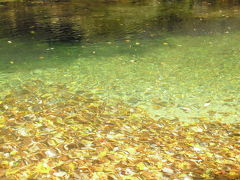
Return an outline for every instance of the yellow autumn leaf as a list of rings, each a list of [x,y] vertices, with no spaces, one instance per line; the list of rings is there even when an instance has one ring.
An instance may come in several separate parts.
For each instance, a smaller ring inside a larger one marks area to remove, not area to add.
[[[10,152],[10,156],[11,154],[12,156],[17,154],[19,152],[17,151],[14,151]]]
[[[180,162],[182,163],[177,163],[176,166],[181,169],[187,169],[191,168],[191,164],[187,162]]]
[[[132,148],[133,147],[129,147],[125,149],[127,150],[126,151],[131,154],[135,154],[136,153],[136,149]]]
[[[2,117],[0,117],[0,127],[4,127],[5,119]]]
[[[103,151],[98,154],[98,158],[102,158],[107,155],[108,151],[105,150]]]
[[[35,171],[38,173],[43,173],[47,174],[51,171],[51,167],[49,167],[47,163],[39,162],[41,163],[37,163],[39,164],[35,167]]]
[[[147,168],[143,162],[141,162],[137,164],[136,167],[140,170],[146,170]]]
[[[8,169],[5,174],[6,177],[12,175],[13,175],[19,172],[21,170],[19,168],[15,169],[17,168],[13,169]]]
[[[121,179],[126,180],[140,180],[136,177],[130,176],[125,176]]]
[[[234,177],[238,176],[238,173],[233,171],[232,171],[228,173],[230,177]]]
[[[74,171],[75,167],[76,166],[72,163],[68,164],[68,171],[70,172]]]
[[[52,94],[47,93],[41,96],[43,98],[51,98],[52,96]]]
[[[4,160],[4,161],[1,162],[1,166],[5,167],[9,167],[9,162]]]
[[[160,169],[162,169],[163,165],[163,163],[161,162],[157,162],[157,167]]]
[[[93,141],[83,140],[80,142],[85,145],[89,145],[93,143],[91,142]]]

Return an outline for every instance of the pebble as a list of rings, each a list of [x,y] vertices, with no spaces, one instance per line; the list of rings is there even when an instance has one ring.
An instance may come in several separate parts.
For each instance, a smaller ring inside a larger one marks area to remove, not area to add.
[[[57,177],[62,177],[66,175],[67,175],[67,173],[63,171],[59,171],[52,174]]]
[[[45,154],[49,157],[56,157],[56,153],[52,150],[47,150],[46,152],[45,150]]]
[[[169,174],[173,174],[174,172],[172,169],[168,168],[163,168],[162,171]]]
[[[28,136],[29,135],[26,130],[25,128],[18,128],[17,131],[19,135],[24,136]]]

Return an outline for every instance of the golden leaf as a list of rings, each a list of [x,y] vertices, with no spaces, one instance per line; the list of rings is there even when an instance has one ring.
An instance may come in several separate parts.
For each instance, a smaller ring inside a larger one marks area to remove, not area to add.
[[[102,158],[107,155],[108,151],[106,150],[103,151],[98,154],[98,158]]]
[[[146,170],[147,168],[143,162],[141,162],[137,164],[136,167],[140,170]]]
[[[51,167],[49,167],[47,163],[39,162],[41,163],[37,163],[39,164],[35,167],[35,171],[39,173],[43,173],[47,174],[51,171]]]

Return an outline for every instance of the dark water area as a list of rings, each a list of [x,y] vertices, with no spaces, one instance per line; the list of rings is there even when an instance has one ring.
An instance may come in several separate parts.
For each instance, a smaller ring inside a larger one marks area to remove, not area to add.
[[[240,28],[240,10],[239,1],[186,1],[182,0],[176,1],[144,0],[136,1],[109,1],[97,0],[91,1],[83,0],[79,1],[75,0],[55,1],[37,1],[0,1],[0,52],[2,57],[1,63],[5,63],[0,67],[4,72],[7,68],[11,71],[17,71],[8,64],[13,61],[19,64],[31,61],[41,58],[50,59],[58,64],[67,63],[72,62],[80,56],[84,57],[91,56],[95,49],[101,49],[94,43],[100,43],[125,42],[139,40],[161,39],[162,44],[167,37],[182,35],[192,36],[211,35],[237,32]],[[117,54],[130,54],[133,56],[141,53],[148,50],[142,47],[130,48],[120,45],[120,51],[117,44],[116,46],[111,46],[111,50],[100,50],[100,55],[106,57],[113,56]],[[21,70],[32,68],[32,66],[26,66]],[[85,48],[85,45],[92,48]],[[43,66],[50,66],[45,64]]]
[[[84,0],[78,1],[70,0],[68,1],[40,1],[0,2],[0,38],[19,39],[22,41],[34,41],[47,42],[50,44],[57,42],[62,42],[71,43],[84,41],[85,42],[108,41],[121,40],[133,38],[150,38],[156,36],[163,35],[163,33],[175,33],[195,35],[221,33],[240,30],[239,5],[239,1],[228,1],[224,2],[220,1],[147,1],[90,1]]]

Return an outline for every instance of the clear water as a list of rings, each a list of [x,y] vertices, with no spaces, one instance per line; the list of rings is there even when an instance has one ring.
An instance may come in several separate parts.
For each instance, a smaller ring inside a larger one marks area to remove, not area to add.
[[[166,117],[172,119],[176,118],[187,122],[204,120],[218,120],[226,122],[234,122],[239,121],[240,113],[240,42],[240,7],[237,2],[213,3],[202,1],[192,3],[184,1],[175,2],[153,1],[133,1],[104,3],[104,1],[63,1],[55,2],[35,1],[30,2],[24,1],[20,2],[0,2],[0,81],[1,97],[6,96],[11,89],[21,89],[24,85],[38,79],[47,84],[65,84],[70,92],[86,90],[103,99],[108,103],[114,103],[121,102],[145,109],[154,118]],[[46,92],[51,92],[51,89],[46,89]]]

